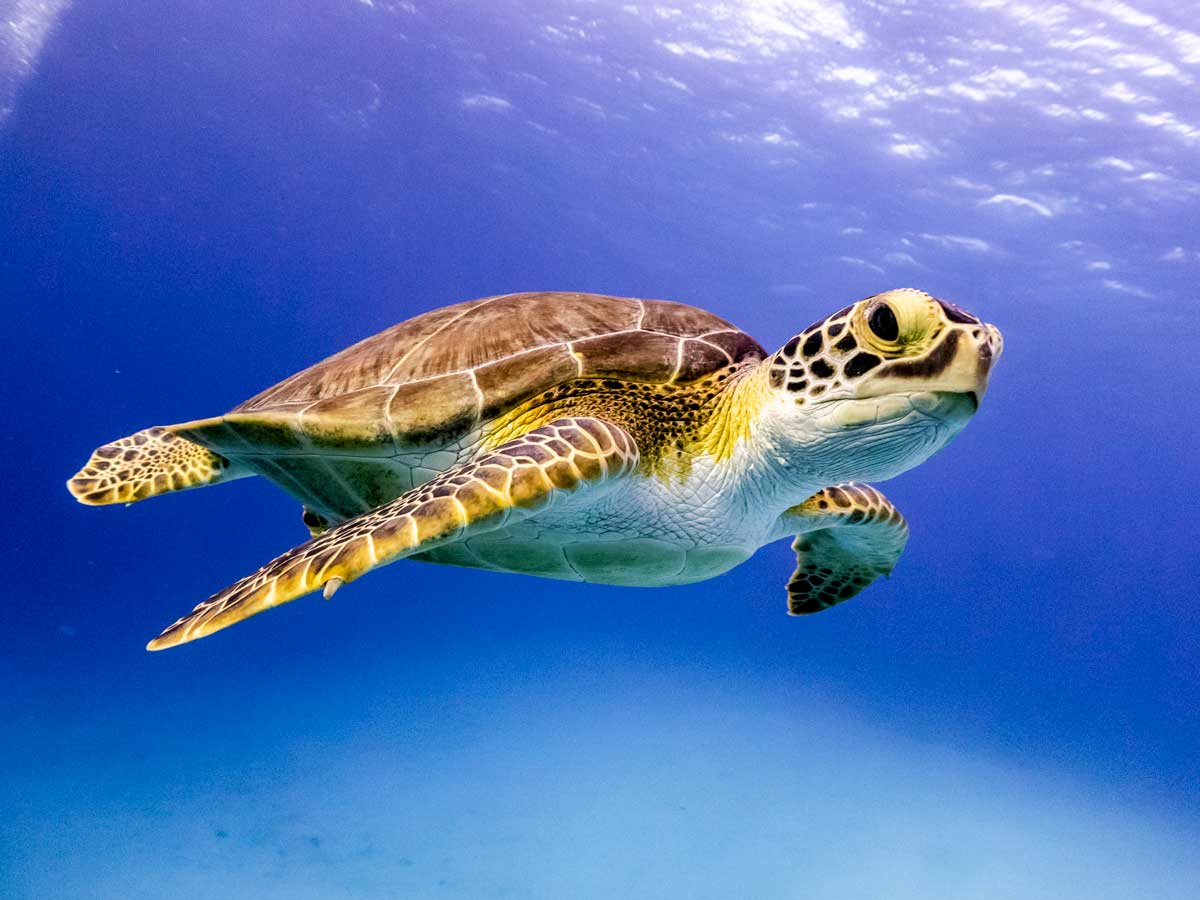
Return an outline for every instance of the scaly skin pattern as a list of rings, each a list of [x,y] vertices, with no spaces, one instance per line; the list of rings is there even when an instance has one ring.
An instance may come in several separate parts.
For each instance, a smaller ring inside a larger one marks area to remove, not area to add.
[[[325,587],[328,595],[370,569],[445,542],[493,530],[541,511],[563,496],[585,487],[594,491],[634,470],[638,457],[636,446],[623,430],[599,420],[575,417],[545,425],[484,455],[472,463],[450,469],[412,493],[332,529],[281,556],[249,576],[209,598],[151,642],[148,649],[158,650],[201,637],[262,611]]]
[[[749,436],[766,400],[767,388],[760,362],[733,364],[694,382],[657,384],[626,382],[614,379],[577,379],[543,393],[487,426],[484,446],[493,446],[563,415],[584,415],[602,418],[622,427],[636,440],[641,456],[640,473],[667,481],[686,479],[695,462],[706,456],[720,463],[732,458],[739,443]]]
[[[88,505],[103,505],[115,503],[131,503],[160,494],[213,484],[248,474],[232,464],[230,460],[175,434],[166,427],[156,426],[107,444],[94,451],[90,460],[68,483],[68,489],[79,501]]]
[[[655,587],[697,581],[725,572],[774,539],[796,534],[797,568],[788,585],[790,612],[801,614],[830,608],[892,570],[907,541],[908,526],[886,497],[863,481],[887,479],[917,465],[951,441],[977,410],[1003,342],[996,328],[923,292],[905,289],[868,297],[808,327],[771,355],[723,320],[678,304],[573,295],[567,313],[542,322],[539,312],[557,309],[543,295],[535,312],[521,297],[500,297],[436,311],[362,342],[221,416],[124,438],[105,484],[75,480],[105,503],[257,472],[302,500],[313,539],[210,598],[150,643],[155,650],[197,638],[323,587],[327,595],[374,567],[402,558],[599,583]],[[467,324],[482,347],[447,337]],[[503,333],[504,323],[518,313],[517,338]]]
[[[890,575],[907,542],[909,531],[905,518],[878,489],[866,484],[851,482],[825,488],[785,514],[799,532],[792,546],[797,555],[797,567],[786,587],[790,614],[801,615],[822,611],[854,596],[882,575]]]

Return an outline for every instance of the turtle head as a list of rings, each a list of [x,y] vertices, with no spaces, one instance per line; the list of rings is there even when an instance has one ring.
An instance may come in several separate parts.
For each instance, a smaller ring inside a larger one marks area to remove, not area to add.
[[[954,305],[917,290],[899,289],[872,296],[820,320],[793,338],[767,362],[774,414],[771,428],[777,443],[789,446],[786,456],[791,463],[827,481],[884,479],[919,464],[950,441],[974,415],[986,392],[990,373],[1004,346],[999,330]]]

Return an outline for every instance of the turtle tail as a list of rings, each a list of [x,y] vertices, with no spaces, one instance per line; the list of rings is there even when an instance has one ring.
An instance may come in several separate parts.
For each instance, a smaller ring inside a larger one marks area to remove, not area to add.
[[[80,502],[88,505],[127,504],[165,493],[209,485],[251,474],[233,461],[175,433],[171,427],[155,426],[107,444],[95,450],[87,464],[67,483],[68,490]]]

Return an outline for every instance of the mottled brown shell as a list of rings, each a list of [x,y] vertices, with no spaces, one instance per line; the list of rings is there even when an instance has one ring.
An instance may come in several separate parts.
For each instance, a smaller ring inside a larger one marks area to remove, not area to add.
[[[287,443],[277,428],[285,419],[300,425],[306,443],[331,446],[395,441],[412,446],[454,438],[559,384],[581,377],[655,383],[692,381],[729,364],[766,356],[758,342],[718,316],[681,303],[577,293],[527,293],[491,297],[441,308],[407,320],[339,352],[237,406],[224,420],[227,426],[236,422],[239,439],[251,445],[257,441],[256,423],[261,423],[264,445]]]

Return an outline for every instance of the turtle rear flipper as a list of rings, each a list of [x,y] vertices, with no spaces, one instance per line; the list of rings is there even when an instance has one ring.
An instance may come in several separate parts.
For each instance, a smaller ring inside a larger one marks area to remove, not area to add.
[[[89,461],[67,484],[69,491],[82,503],[89,505],[131,503],[164,493],[209,485],[251,474],[231,460],[177,434],[169,427],[155,426],[105,445],[94,451]]]

